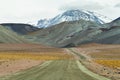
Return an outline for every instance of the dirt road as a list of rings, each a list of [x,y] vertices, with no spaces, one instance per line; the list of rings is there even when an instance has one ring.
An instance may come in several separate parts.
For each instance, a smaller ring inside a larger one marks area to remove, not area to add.
[[[15,74],[1,78],[0,79],[1,80],[110,80],[108,79],[103,77],[91,72],[87,69],[77,60],[51,60],[53,61],[48,61],[42,64],[43,65],[36,66],[30,69],[26,70],[22,72],[19,72]]]

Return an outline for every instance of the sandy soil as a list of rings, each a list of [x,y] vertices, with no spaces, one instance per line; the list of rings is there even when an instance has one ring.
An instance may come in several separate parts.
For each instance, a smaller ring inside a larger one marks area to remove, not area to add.
[[[104,66],[94,62],[93,60],[98,59],[100,58],[99,57],[101,58],[99,59],[111,59],[111,60],[115,59],[120,59],[120,58],[118,58],[118,57],[120,53],[118,52],[117,54],[113,53],[115,52],[107,53],[107,58],[104,56],[102,56],[106,54],[103,53],[99,54],[96,52],[100,52],[102,50],[107,50],[116,49],[116,53],[120,48],[120,45],[106,45],[98,44],[92,43],[94,44],[88,44],[80,46],[76,48],[75,47],[75,51],[76,51],[82,55],[84,55],[87,59],[89,61],[84,62],[84,64],[86,67],[94,72],[104,76],[106,76],[112,79],[113,80],[120,80],[120,69],[115,69],[108,67]],[[94,53],[96,57],[92,57],[91,55],[94,55]],[[96,53],[98,56],[98,58],[97,58]],[[115,58],[112,58],[113,56]],[[117,57],[115,56],[118,55]],[[112,54],[112,57],[111,56]]]
[[[4,62],[0,64],[0,76],[2,76],[12,74],[16,72],[24,70],[32,67],[40,64],[44,62],[42,61],[40,61],[36,60],[38,61],[32,60],[13,60],[9,61],[8,60],[4,60],[0,61],[0,62]]]
[[[76,48],[76,50],[81,51],[83,52],[81,53],[88,54],[93,52],[97,52],[102,49],[108,49],[119,48],[120,50],[120,45],[106,45],[98,44],[92,43],[94,44],[88,44],[88,47],[86,43],[86,45],[82,45]]]
[[[55,56],[57,55],[61,57],[64,57],[65,55],[69,55],[64,49],[54,48],[45,46],[38,44],[0,44],[0,53],[5,54],[5,52],[13,55],[13,53],[18,54],[23,54],[27,53],[28,55],[31,54],[36,56],[37,55],[41,55],[39,56],[46,55]],[[8,75],[14,73],[18,72],[22,70],[24,71],[24,70],[40,64],[44,62],[43,58],[42,60],[33,60],[35,59],[31,60],[26,59],[22,58],[24,59],[12,60],[4,60],[0,59],[0,76]]]

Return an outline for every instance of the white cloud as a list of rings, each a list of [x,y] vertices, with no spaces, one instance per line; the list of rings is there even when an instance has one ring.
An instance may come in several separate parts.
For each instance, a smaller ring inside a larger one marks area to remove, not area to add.
[[[119,3],[115,5],[115,7],[119,7],[120,9],[120,3]]]
[[[0,0],[0,23],[5,22],[27,22],[31,21],[34,22],[42,18],[48,18],[56,16],[59,13],[64,11],[61,10],[74,9],[84,9],[92,11],[95,11],[104,15],[104,14],[109,16],[107,17],[115,18],[119,16],[120,12],[119,7],[115,7],[116,5],[118,6],[120,2],[119,0]],[[113,14],[110,14],[111,13]]]
[[[109,5],[107,4],[100,4],[99,2],[95,1],[86,0],[82,1],[81,0],[77,0],[70,3],[66,4],[65,4],[60,7],[60,10],[64,10],[73,9],[80,9],[93,10],[97,10],[105,8],[105,7]]]
[[[24,22],[35,21],[36,19],[36,23],[38,19],[46,17],[44,18],[48,17],[46,18],[52,17],[58,13],[59,11],[58,12],[58,7],[66,1],[63,0],[59,1],[53,0],[0,0],[0,22]]]

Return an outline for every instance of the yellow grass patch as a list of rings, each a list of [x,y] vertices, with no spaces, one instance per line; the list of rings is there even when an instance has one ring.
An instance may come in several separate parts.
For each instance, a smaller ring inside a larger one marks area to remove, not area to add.
[[[71,55],[60,53],[62,54],[58,53],[48,53],[50,52],[43,54],[45,53],[42,54],[41,52],[40,54],[35,52],[29,53],[31,52],[22,52],[24,53],[20,52],[0,52],[0,60],[5,59],[11,60],[18,59],[26,59],[39,60],[54,60],[65,59],[69,59],[73,57]]]
[[[111,68],[120,68],[120,60],[93,60],[97,63]]]

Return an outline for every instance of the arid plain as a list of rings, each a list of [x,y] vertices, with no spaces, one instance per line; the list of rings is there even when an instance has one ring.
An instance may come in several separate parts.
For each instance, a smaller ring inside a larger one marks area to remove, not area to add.
[[[119,80],[120,78],[120,53],[120,45],[105,45],[93,43],[89,44],[87,44],[72,48],[56,48],[44,46],[36,44],[0,44],[0,80],[45,80],[88,80],[86,79],[93,80]]]

